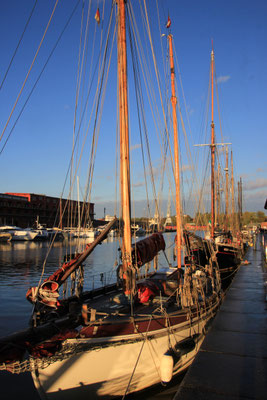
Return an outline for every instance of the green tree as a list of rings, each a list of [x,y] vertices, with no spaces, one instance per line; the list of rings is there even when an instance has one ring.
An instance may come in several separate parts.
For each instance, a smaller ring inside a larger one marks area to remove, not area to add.
[[[265,221],[266,219],[265,213],[261,211],[258,211],[257,214],[257,222],[260,223]]]

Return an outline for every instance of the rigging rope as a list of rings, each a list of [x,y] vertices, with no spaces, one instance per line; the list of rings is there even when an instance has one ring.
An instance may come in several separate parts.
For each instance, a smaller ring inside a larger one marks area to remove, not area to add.
[[[78,57],[78,71],[76,81],[76,87],[75,108],[74,112],[73,133],[73,149],[74,147],[75,139],[75,135],[76,117],[78,101],[79,87],[79,77],[80,67],[81,57],[82,37],[82,32],[84,16],[84,4],[85,6],[84,0],[83,0],[82,7],[82,12],[80,30],[80,39]],[[72,229],[73,223],[73,219],[72,221],[73,215],[73,203],[69,202],[68,224]],[[70,172],[70,187],[72,187],[72,179],[73,163],[74,161],[72,157],[71,161]],[[88,12],[89,14],[90,7],[88,7]],[[70,198],[72,197],[71,195],[72,191],[70,194]]]
[[[181,120],[181,124],[184,135],[188,158],[190,162],[190,167],[192,171],[193,179],[193,181],[191,187],[191,191],[189,195],[189,198],[193,197],[192,196],[192,192],[194,189],[196,185],[197,189],[197,193],[200,193],[199,182],[197,178],[195,166],[190,149],[189,143],[186,130],[185,127],[184,121],[182,116],[180,104],[179,103],[179,107],[178,107],[180,115]],[[177,55],[176,50],[174,45],[173,43],[175,57],[177,66],[180,85],[182,93],[183,100],[185,107],[186,116],[187,122],[189,129],[190,136],[192,139],[192,134],[189,116],[188,109],[185,96],[183,85],[181,77],[181,73]],[[195,205],[195,211],[196,213],[196,209],[197,205]]]
[[[100,129],[100,122],[103,110],[105,92],[106,92],[107,83],[111,61],[112,50],[115,39],[116,28],[115,26],[114,30],[111,48],[110,58],[109,59],[106,74],[105,80],[104,81],[105,70],[105,66],[107,61],[108,41],[110,31],[108,32],[108,36],[105,49],[103,63],[101,80],[100,81],[99,97],[97,102],[95,120],[93,134],[93,141],[91,151],[91,158],[89,171],[88,176],[88,181],[87,185],[88,193],[87,195],[90,200],[90,196],[91,198],[92,183],[94,167],[96,155],[96,152],[98,141]],[[100,107],[99,118],[97,121],[97,114]],[[103,95],[101,99],[101,104],[100,101],[100,97],[103,89]],[[110,18],[110,23],[112,16],[112,8]],[[95,138],[96,135],[96,140]]]
[[[145,335],[141,334],[141,336],[143,336],[145,340],[144,339],[140,350],[135,364],[130,378],[124,394],[122,398],[122,400],[124,400],[126,396],[131,383],[133,377],[137,366],[143,350],[145,344],[147,340],[147,334],[152,320],[152,316],[151,314],[150,318]]]
[[[140,112],[141,112],[143,124],[144,126],[145,134],[147,149],[149,160],[150,171],[153,182],[153,188],[154,196],[156,196],[155,189],[155,184],[153,179],[153,175],[152,164],[148,145],[149,147],[147,136],[147,131],[144,114],[144,106],[142,93],[141,88],[139,70],[137,62],[137,55],[135,49],[133,45],[133,41],[131,31],[129,25],[130,48],[131,48],[132,58],[133,62],[132,63],[134,78],[136,97],[137,109],[137,113],[139,128],[141,147],[142,160],[143,164],[145,184],[146,196],[147,205],[149,216],[150,214],[150,209],[148,192],[148,188],[146,170],[144,153],[141,122]],[[131,14],[132,9],[129,9],[129,14]],[[134,62],[136,62],[136,68]],[[132,27],[133,30],[133,24]]]
[[[170,142],[169,134],[168,132],[166,116],[164,111],[162,95],[160,84],[159,75],[155,57],[154,49],[152,41],[150,26],[148,16],[146,4],[146,0],[143,0],[144,4],[146,19],[148,35],[149,35],[149,39],[151,47],[152,54],[154,65],[158,86],[160,98],[161,103],[162,107],[164,121],[165,127],[166,132],[169,145],[169,149],[171,149]],[[171,157],[172,163],[172,167],[174,172],[174,170],[173,157]]]
[[[146,56],[145,56],[142,44],[138,30],[135,17],[132,9],[129,5],[129,13],[131,20],[132,25],[135,29],[133,27],[133,35],[135,43],[135,47],[137,51],[139,58],[140,68],[141,66],[144,82],[146,87],[147,95],[156,131],[159,139],[158,126],[160,126],[160,121],[156,122],[159,116],[159,111],[155,116],[155,110],[158,110],[155,93],[153,87],[149,82],[153,79],[149,76],[148,67],[146,63]],[[147,130],[144,117],[144,106],[141,107],[142,113],[142,119],[144,127],[146,142],[147,140],[147,148],[148,156],[150,164],[150,174],[153,178],[153,170],[149,148],[148,141]],[[160,216],[159,207],[159,202],[157,198],[155,189],[155,185],[152,180],[152,188],[154,185],[154,194],[156,213]],[[162,159],[165,160],[166,156],[166,150],[163,151],[160,145],[162,155]],[[141,95],[139,99],[142,99]],[[154,103],[152,106],[152,102]]]
[[[44,65],[33,86],[30,92],[25,101],[23,106],[16,119],[1,149],[0,154],[1,155],[13,131],[23,112],[32,94],[44,71],[54,52],[61,39],[75,12],[81,0],[77,0],[77,1],[72,11],[70,16],[67,21],[57,40]]]
[[[15,109],[22,92],[28,79],[30,73],[32,69],[37,57],[45,37],[51,22],[57,6],[59,0],[56,0],[52,13],[49,20],[42,38],[34,57],[25,79],[18,95],[14,105],[9,116],[4,128],[2,132],[0,137],[0,141],[1,141],[4,134],[11,118]]]
[[[63,186],[62,195],[63,193],[67,182],[67,178],[70,172],[71,168],[71,163],[74,156],[74,151],[76,147],[78,144],[78,138],[80,134],[83,119],[84,119],[87,108],[88,107],[89,97],[91,90],[93,82],[93,79],[92,79],[88,92],[86,100],[80,121],[79,127],[77,131],[75,142],[74,146],[72,150],[71,157],[66,175],[65,181]],[[99,105],[99,97],[98,90],[97,90],[94,98],[93,105],[91,111],[90,119],[88,125],[86,133],[82,146],[82,150],[80,154],[80,157],[76,165],[76,168],[73,174],[74,179],[75,178],[82,158],[83,149],[84,149],[88,133],[89,132],[90,122],[94,111],[95,105],[98,102]],[[109,37],[110,25],[111,27],[112,13],[113,8],[111,8],[110,19],[108,27],[107,26],[108,35]],[[70,197],[70,194],[72,190],[72,188],[74,184],[74,180],[73,178],[72,184],[70,188],[68,197]],[[98,64],[96,63],[93,76],[93,78],[96,72]],[[102,61],[102,70],[104,69],[104,65]],[[101,54],[99,53],[98,59],[100,59]],[[86,193],[88,192],[88,184],[87,186]],[[107,43],[105,53],[106,54],[107,47]],[[105,61],[105,57],[104,55],[104,59]],[[87,195],[84,196],[88,196],[88,193]]]
[[[49,250],[43,264],[43,267],[39,283],[38,287],[40,287],[41,282],[43,278],[46,262],[49,254]],[[65,204],[64,210],[63,211],[63,215],[65,212],[68,204],[69,204],[68,200]],[[70,171],[71,166],[71,162],[70,161],[69,169]],[[110,21],[111,23],[112,14],[111,12]],[[71,191],[74,183],[74,180],[71,187]],[[51,244],[50,250],[52,246],[53,241]],[[72,156],[73,154],[74,148],[72,151]],[[75,8],[76,10],[78,3]],[[64,187],[66,183],[66,179],[65,182]],[[115,37],[115,33],[114,31],[114,35]],[[53,242],[55,239],[54,237]],[[75,9],[73,12],[74,13]],[[114,37],[113,40],[114,42]],[[77,141],[77,136],[76,139]],[[109,25],[110,27],[110,24]],[[77,169],[76,170],[77,172]]]
[[[10,61],[7,69],[4,76],[0,86],[0,90],[2,89],[4,82],[7,76],[12,64],[15,57],[18,49],[22,41],[23,37],[25,33],[31,18],[35,9],[38,0],[36,0],[30,14],[25,26],[18,43]]]

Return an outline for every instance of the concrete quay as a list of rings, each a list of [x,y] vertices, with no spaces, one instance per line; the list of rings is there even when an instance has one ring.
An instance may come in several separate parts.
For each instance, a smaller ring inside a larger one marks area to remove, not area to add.
[[[218,313],[213,322],[211,329],[207,335],[193,363],[187,372],[173,400],[220,400],[225,399],[229,400],[244,399],[267,399],[267,300],[266,293],[267,271],[261,246],[261,237],[257,238],[256,249],[250,248],[245,257],[251,264],[241,265],[228,290]]]

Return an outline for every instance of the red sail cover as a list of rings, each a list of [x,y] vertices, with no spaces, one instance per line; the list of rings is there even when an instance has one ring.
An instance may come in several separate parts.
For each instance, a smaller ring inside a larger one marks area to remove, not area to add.
[[[165,250],[165,241],[163,235],[160,233],[154,233],[154,234],[136,243],[132,249],[132,257],[138,265],[140,267],[146,263],[152,260],[157,255],[159,251],[164,250]]]

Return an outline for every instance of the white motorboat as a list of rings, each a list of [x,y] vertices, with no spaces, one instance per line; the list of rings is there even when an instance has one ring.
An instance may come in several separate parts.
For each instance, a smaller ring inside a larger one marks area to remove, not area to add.
[[[0,232],[3,233],[10,233],[11,235],[11,241],[23,241],[34,240],[38,234],[38,232],[30,229],[23,229],[19,227],[13,226],[3,226],[1,227],[0,228]]]

